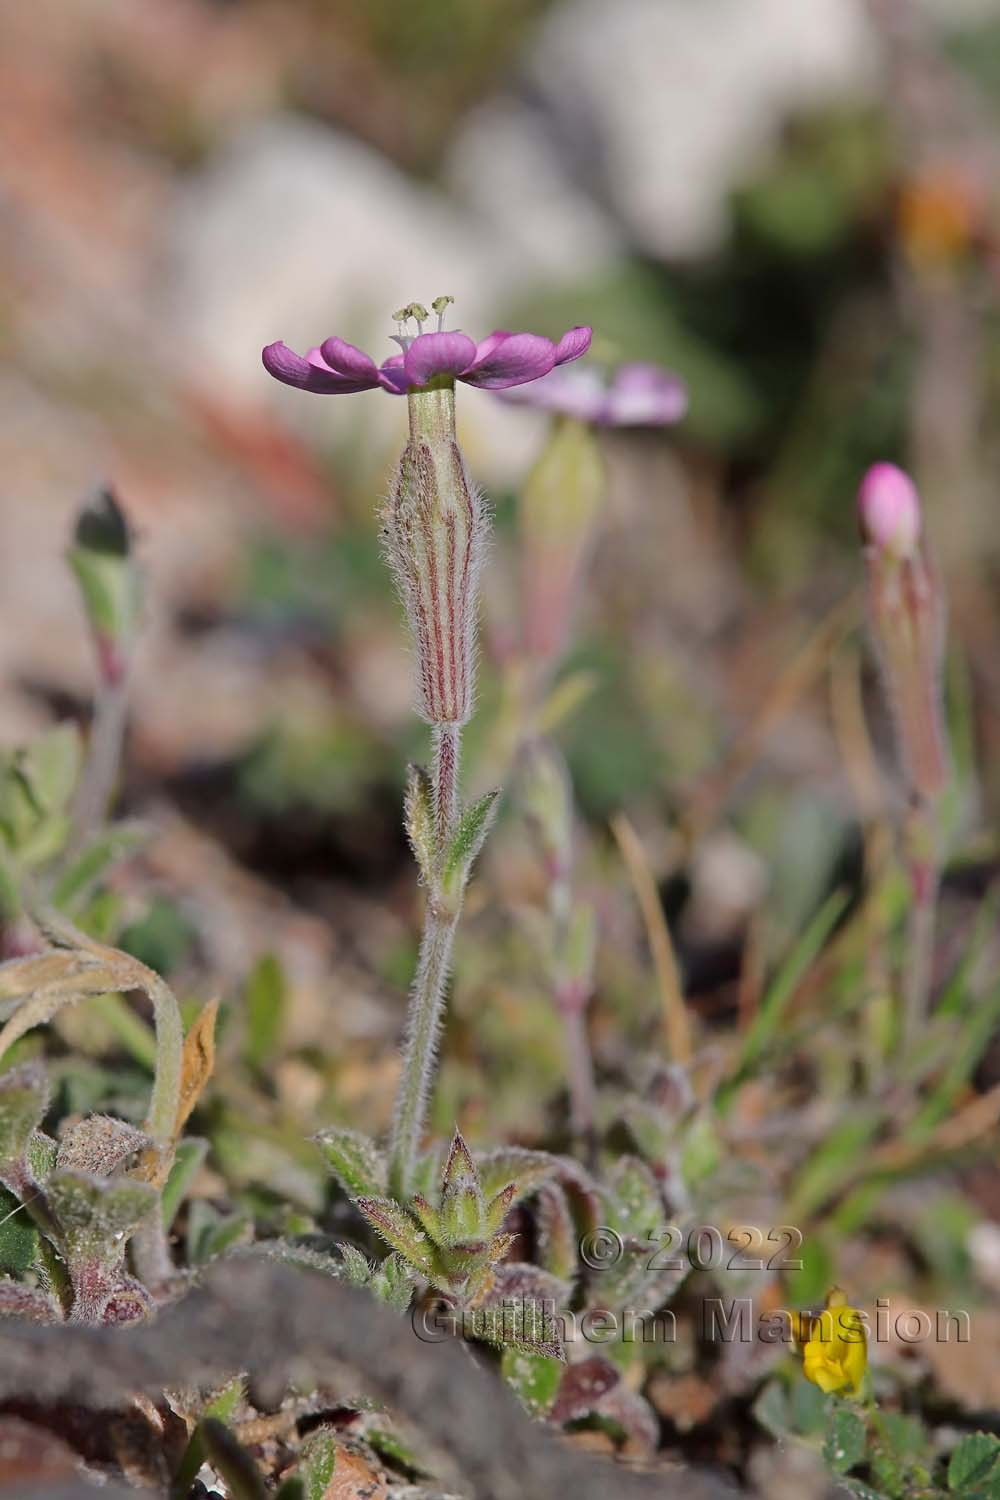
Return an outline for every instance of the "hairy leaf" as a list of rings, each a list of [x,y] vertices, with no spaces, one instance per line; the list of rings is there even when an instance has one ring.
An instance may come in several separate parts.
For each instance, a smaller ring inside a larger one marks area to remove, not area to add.
[[[408,767],[404,805],[404,821],[407,834],[422,878],[428,882],[433,874],[436,856],[436,842],[433,788],[427,770],[411,763]]]
[[[555,1175],[560,1165],[559,1159],[547,1153],[512,1147],[499,1149],[480,1156],[477,1164],[483,1192],[487,1200],[491,1200],[503,1189],[513,1182],[515,1189],[509,1208],[513,1206],[531,1193],[543,1182]]]
[[[432,1263],[431,1247],[428,1235],[400,1205],[391,1199],[379,1197],[364,1197],[356,1199],[356,1205],[367,1220],[392,1249],[396,1250],[412,1265],[427,1275]]]
[[[500,793],[499,789],[494,789],[486,794],[462,813],[445,858],[442,880],[446,892],[453,897],[460,895],[466,884],[473,864],[482,847],[494,817]]]
[[[45,1191],[59,1226],[63,1249],[70,1264],[95,1263],[104,1266],[113,1265],[121,1258],[126,1240],[158,1201],[156,1190],[148,1184],[135,1179],[125,1178],[106,1180],[80,1171],[56,1170],[49,1178]]]
[[[351,1198],[380,1196],[385,1192],[387,1170],[384,1156],[372,1140],[360,1132],[344,1127],[327,1127],[314,1137],[320,1147],[331,1171],[344,1192]]]
[[[77,1170],[107,1178],[132,1155],[150,1144],[148,1136],[125,1121],[105,1115],[93,1115],[81,1121],[67,1131],[58,1146],[55,1166],[59,1169]]]

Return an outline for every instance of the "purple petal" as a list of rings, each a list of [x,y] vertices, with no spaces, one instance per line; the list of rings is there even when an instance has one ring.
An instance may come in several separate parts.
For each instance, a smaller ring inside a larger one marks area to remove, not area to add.
[[[677,421],[686,413],[688,403],[687,390],[679,377],[654,365],[635,363],[622,366],[613,378],[600,420],[608,425],[635,426],[667,425]]]
[[[511,333],[503,337],[498,333],[490,336],[479,348],[486,348],[486,353],[477,353],[475,364],[461,377],[470,384],[487,389],[503,389],[532,381],[548,373],[555,363],[555,346],[550,339],[530,333]]]
[[[458,331],[419,334],[409,346],[403,357],[403,363],[407,376],[414,385],[422,386],[438,375],[459,376],[471,365],[476,356],[476,346],[472,339]]]
[[[379,383],[388,393],[398,395],[406,394],[412,385],[405,371],[403,354],[388,357],[380,367],[378,371]]]
[[[368,386],[376,386],[378,379],[375,363],[367,353],[338,337],[334,336],[323,341],[320,350],[323,360],[333,371],[354,381],[363,382]]]
[[[570,362],[585,354],[590,347],[592,338],[592,330],[590,326],[582,325],[570,329],[562,337],[556,346],[556,353],[555,364],[560,365]]]
[[[314,393],[345,394],[369,388],[375,381],[361,383],[347,378],[325,367],[317,350],[311,350],[309,358],[303,358],[280,341],[266,347],[262,352],[262,361],[266,370],[275,378],[286,384]]]
[[[503,342],[513,336],[509,330],[495,330],[477,344],[474,365],[477,365],[484,360]]]
[[[604,411],[606,398],[606,382],[600,371],[591,367],[565,369],[557,367],[530,385],[498,392],[500,398],[511,403],[534,406],[540,409],[567,415],[582,421],[595,422],[600,420]]]

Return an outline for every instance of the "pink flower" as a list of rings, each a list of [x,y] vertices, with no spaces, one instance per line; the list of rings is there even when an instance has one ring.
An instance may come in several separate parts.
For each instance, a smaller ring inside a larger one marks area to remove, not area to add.
[[[537,380],[556,367],[582,356],[590,346],[592,330],[588,327],[570,328],[557,343],[538,334],[496,330],[478,343],[461,331],[442,329],[444,307],[453,299],[440,297],[434,304],[439,326],[436,332],[422,332],[428,314],[420,304],[411,304],[395,316],[402,329],[412,317],[420,330],[416,336],[396,335],[402,351],[377,366],[368,354],[334,335],[302,357],[279,341],[264,348],[261,358],[269,373],[286,384],[317,393],[346,394],[380,387],[391,394],[404,394],[424,387],[441,375],[486,389],[500,390]]]
[[[590,366],[573,369],[554,369],[527,391],[505,395],[504,399],[534,406],[602,426],[651,426],[670,425],[685,416],[688,403],[686,387],[678,376],[653,364],[625,363],[612,372],[603,372]]]
[[[900,558],[909,557],[915,553],[921,536],[922,522],[919,496],[912,480],[903,470],[888,462],[880,462],[869,468],[862,481],[858,497],[859,523],[863,537],[872,547]]]

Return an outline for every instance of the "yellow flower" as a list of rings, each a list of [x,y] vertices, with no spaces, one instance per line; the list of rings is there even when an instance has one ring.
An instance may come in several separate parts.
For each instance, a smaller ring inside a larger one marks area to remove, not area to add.
[[[816,1315],[800,1314],[794,1325],[794,1332],[803,1356],[803,1371],[806,1377],[826,1393],[841,1393],[857,1398],[861,1394],[867,1363],[867,1332],[864,1315],[857,1309],[848,1305],[846,1293],[840,1287],[833,1287],[827,1295],[826,1310]]]

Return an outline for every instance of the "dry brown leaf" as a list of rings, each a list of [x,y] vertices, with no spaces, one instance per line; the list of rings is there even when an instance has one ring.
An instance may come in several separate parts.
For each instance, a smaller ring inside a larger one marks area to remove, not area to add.
[[[162,1188],[172,1166],[176,1144],[214,1069],[215,1052],[214,1039],[218,1000],[212,1000],[205,1005],[184,1038],[181,1061],[181,1072],[173,1138],[168,1150],[155,1145],[144,1152],[137,1165],[134,1176]]]
[[[177,1117],[175,1127],[175,1139],[179,1138],[213,1071],[215,1058],[215,1029],[219,1000],[211,1000],[203,1007],[184,1039]]]

